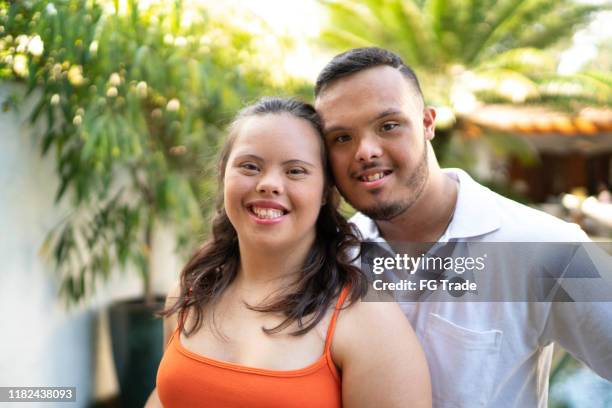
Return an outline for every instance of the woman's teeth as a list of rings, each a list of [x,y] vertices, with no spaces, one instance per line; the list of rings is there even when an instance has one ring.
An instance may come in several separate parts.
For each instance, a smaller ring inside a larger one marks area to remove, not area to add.
[[[253,207],[252,209],[256,216],[260,218],[268,219],[272,219],[280,217],[284,214],[282,210],[267,208],[263,208]]]

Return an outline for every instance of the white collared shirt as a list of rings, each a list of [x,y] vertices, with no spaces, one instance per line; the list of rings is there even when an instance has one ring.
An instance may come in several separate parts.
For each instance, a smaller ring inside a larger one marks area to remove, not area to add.
[[[513,302],[420,302],[400,304],[420,339],[428,360],[432,382],[434,407],[547,407],[548,383],[554,342],[557,342],[603,377],[612,380],[612,303],[596,302],[558,303]],[[445,173],[459,182],[457,201],[453,219],[439,241],[479,242],[588,242],[588,237],[579,227],[503,197],[478,184],[464,171],[457,169],[444,169]],[[358,212],[350,221],[356,224],[366,241],[384,241],[374,221]],[[511,279],[527,279],[519,270]]]

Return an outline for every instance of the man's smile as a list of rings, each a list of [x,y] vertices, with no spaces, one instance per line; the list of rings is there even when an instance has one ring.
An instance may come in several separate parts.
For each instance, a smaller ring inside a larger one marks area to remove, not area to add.
[[[379,169],[371,169],[358,173],[355,177],[363,186],[369,189],[372,188],[376,188],[380,186],[387,181],[388,176],[394,172],[388,169]]]

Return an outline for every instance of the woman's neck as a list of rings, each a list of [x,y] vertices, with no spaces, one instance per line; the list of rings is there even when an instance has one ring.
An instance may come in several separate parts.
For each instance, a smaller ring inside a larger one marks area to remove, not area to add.
[[[250,245],[240,242],[240,264],[234,287],[240,291],[248,292],[255,297],[269,295],[277,291],[290,288],[298,279],[300,271],[314,240],[314,236],[312,240],[304,239],[295,247],[285,249],[273,248],[262,248],[260,244]]]

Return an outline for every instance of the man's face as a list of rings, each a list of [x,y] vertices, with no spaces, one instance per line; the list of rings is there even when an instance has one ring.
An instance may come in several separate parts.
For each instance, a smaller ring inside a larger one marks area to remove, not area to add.
[[[323,120],[325,140],[336,184],[340,192],[353,207],[374,219],[389,220],[403,213],[417,201],[426,186],[428,178],[428,165],[427,140],[433,139],[435,112],[432,108],[424,108],[423,101],[411,84],[397,69],[387,66],[381,66],[368,69],[334,81],[320,93],[315,102],[316,108]]]

